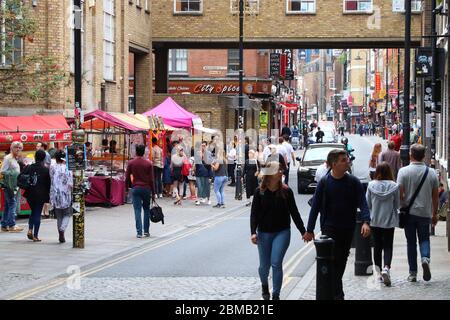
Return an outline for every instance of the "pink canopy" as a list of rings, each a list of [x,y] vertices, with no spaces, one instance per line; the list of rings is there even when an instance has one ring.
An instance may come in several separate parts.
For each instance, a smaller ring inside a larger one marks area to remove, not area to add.
[[[199,118],[198,116],[187,111],[176,103],[170,96],[167,99],[157,106],[150,110],[149,110],[142,114],[146,116],[153,115],[160,116],[163,120],[164,124],[177,128],[190,128],[193,126],[192,119]]]

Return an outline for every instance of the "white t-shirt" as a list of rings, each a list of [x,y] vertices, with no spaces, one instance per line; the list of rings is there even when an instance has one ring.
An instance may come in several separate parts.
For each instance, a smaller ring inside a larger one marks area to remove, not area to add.
[[[236,148],[233,148],[229,149],[229,150],[227,154],[227,159],[229,164],[234,164],[236,159],[237,153]]]
[[[288,158],[288,152],[283,144],[278,144],[276,147],[276,149],[277,153],[281,154],[288,164],[288,161],[289,163],[287,156]]]
[[[294,152],[293,148],[291,144],[285,141],[284,141],[282,145],[283,145],[287,152],[287,162],[289,165],[290,161],[291,163],[292,155]]]
[[[325,163],[322,163],[317,169],[315,177],[315,181],[318,182],[325,176],[329,169],[327,167]]]

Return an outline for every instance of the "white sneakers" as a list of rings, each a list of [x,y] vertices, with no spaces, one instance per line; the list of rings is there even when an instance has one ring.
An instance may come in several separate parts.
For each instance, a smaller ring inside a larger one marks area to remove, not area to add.
[[[385,267],[384,267],[381,273],[381,275],[383,282],[386,286],[391,286],[390,272],[389,268]]]
[[[420,260],[422,261],[423,275],[423,280],[426,281],[430,281],[431,277],[430,266],[429,268],[430,260],[430,259],[426,257],[424,257]]]

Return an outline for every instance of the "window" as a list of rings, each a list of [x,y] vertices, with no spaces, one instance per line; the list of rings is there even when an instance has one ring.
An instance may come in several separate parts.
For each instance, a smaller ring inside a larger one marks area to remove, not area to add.
[[[70,7],[71,9],[69,13],[70,17],[69,17],[71,33],[70,31],[70,58],[69,64],[70,68],[70,72],[73,73],[75,72],[74,59],[75,61],[74,47],[75,43],[74,38],[74,18],[73,14],[74,14],[73,2],[70,2]],[[82,0],[81,3],[81,34],[82,54],[83,56],[84,48],[84,43],[83,39],[84,35],[84,0]],[[85,69],[83,68],[84,64],[82,64],[82,69]]]
[[[330,78],[329,81],[329,87],[328,87],[331,91],[331,89],[335,89],[335,78]]]
[[[316,11],[316,1],[314,0],[287,0],[286,5],[287,3],[287,13],[315,13]]]
[[[405,3],[404,0],[393,0],[392,3],[392,11],[395,12],[405,12],[405,6],[404,8]],[[420,0],[411,0],[411,11],[414,12],[421,12],[422,8],[422,1]]]
[[[23,42],[22,38],[14,37],[14,35],[10,35],[8,27],[7,27],[9,23],[6,19],[5,15],[1,14],[0,17],[0,67],[9,67],[15,65],[20,64],[23,53]],[[0,11],[6,11],[6,0],[0,0]],[[16,8],[18,12],[16,19],[20,19],[20,8]],[[14,8],[10,9],[14,11]]]
[[[247,14],[255,14],[259,13],[259,0],[244,0],[244,13]],[[239,0],[230,0],[230,10],[232,14],[238,14],[239,12]]]
[[[104,0],[104,29],[103,27],[104,35],[104,62],[103,75],[104,79],[112,81],[114,80],[115,58],[115,5],[114,0]]]
[[[363,13],[372,11],[372,0],[344,0],[344,12],[363,12]]]
[[[169,49],[169,54],[168,65],[169,73],[186,73],[188,72],[187,67],[187,55],[188,57],[187,49],[171,49],[170,51]]]
[[[202,0],[174,0],[174,13],[201,13],[203,8],[202,9],[203,5]]]
[[[239,73],[239,61],[240,63],[239,56],[239,49],[229,49],[228,52],[228,74],[234,74]]]

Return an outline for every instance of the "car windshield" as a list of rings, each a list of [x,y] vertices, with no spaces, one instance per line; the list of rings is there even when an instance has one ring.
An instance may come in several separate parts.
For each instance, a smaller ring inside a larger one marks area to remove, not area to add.
[[[304,161],[324,161],[327,159],[328,153],[332,150],[337,148],[335,147],[322,147],[318,148],[314,148],[308,149],[305,153],[303,160]]]

